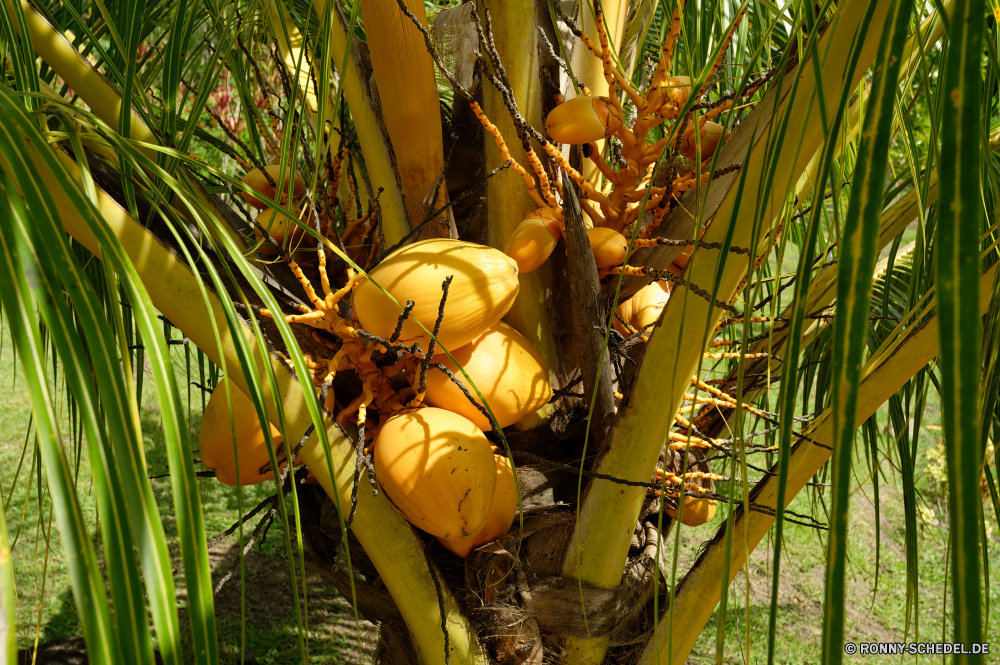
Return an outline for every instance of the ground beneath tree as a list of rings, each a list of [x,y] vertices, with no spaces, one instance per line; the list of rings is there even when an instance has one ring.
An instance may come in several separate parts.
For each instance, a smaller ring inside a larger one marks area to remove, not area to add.
[[[216,609],[219,631],[220,663],[238,663],[241,643],[241,594],[245,605],[245,651],[256,658],[256,662],[278,665],[302,662],[300,642],[297,627],[295,598],[288,560],[280,555],[260,553],[254,548],[244,559],[244,583],[242,594],[238,570],[216,596]],[[359,617],[360,626],[355,624],[354,613],[349,603],[321,573],[306,563],[306,584],[303,596],[301,574],[298,579],[299,604],[308,610],[302,618],[303,624],[307,626],[309,662],[343,665],[368,665],[377,642],[377,627]],[[232,538],[210,549],[209,556],[213,572],[213,584],[217,585],[234,564],[238,550]],[[281,539],[276,526],[272,530],[270,538]]]
[[[262,665],[302,664],[302,646],[299,640],[293,592],[287,558],[254,550],[245,557],[243,591],[238,571],[219,592],[215,600],[220,662],[224,665],[238,663]],[[377,627],[360,618],[360,646],[353,611],[349,603],[323,575],[306,563],[306,591],[304,601],[299,577],[299,604],[308,608],[307,622],[309,664],[369,665],[377,642]],[[81,636],[54,640],[40,646],[36,665],[87,665],[86,649]],[[230,538],[209,550],[209,557],[213,572],[213,584],[217,585],[231,568],[238,550]],[[187,631],[186,593],[179,575],[177,581],[181,620]],[[242,624],[241,603],[245,608],[245,658],[240,659]],[[30,650],[21,650],[18,665],[30,665],[32,661]],[[184,662],[193,662],[189,656]]]

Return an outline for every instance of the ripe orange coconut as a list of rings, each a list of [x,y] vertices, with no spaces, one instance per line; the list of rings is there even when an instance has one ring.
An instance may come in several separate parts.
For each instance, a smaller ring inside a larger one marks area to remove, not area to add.
[[[285,215],[273,209],[267,209],[260,213],[254,220],[266,231],[276,244],[280,246],[284,244],[286,236],[290,235],[288,248],[293,249],[303,241],[307,235],[305,229],[297,225]],[[258,250],[263,256],[275,256],[278,252],[268,243],[263,243]],[[299,219],[309,225],[309,210],[303,210],[298,215]],[[258,241],[262,239],[261,230],[255,226],[254,230],[255,236]]]
[[[478,533],[486,523],[496,486],[497,473],[491,445],[481,431],[468,419],[444,409],[425,407],[402,412],[386,420],[379,432],[374,449],[374,462],[377,479],[387,498],[413,525],[433,535],[444,538],[468,538]]]
[[[651,330],[642,331],[646,326],[655,322],[659,317],[669,298],[670,292],[669,287],[665,282],[655,281],[644,287],[634,294],[632,298],[618,306],[615,311],[618,316],[634,329],[648,334]],[[614,328],[623,335],[627,336],[631,334],[616,316],[613,321]]]
[[[242,178],[243,182],[254,190],[273,200],[287,196],[289,185],[288,178],[292,177],[292,201],[296,201],[305,193],[305,181],[297,171],[291,176],[292,170],[289,166],[284,168],[284,175],[282,179],[282,168],[280,164],[274,164],[263,167],[275,184],[271,185],[261,169],[253,169]],[[267,207],[267,204],[251,194],[240,192],[240,196],[250,205],[259,208]]]
[[[619,129],[623,123],[620,113],[608,97],[588,97],[584,96],[572,99],[560,104],[549,113],[545,122],[547,134],[557,143],[576,144],[587,143],[605,138]]]
[[[502,428],[509,426],[541,408],[551,399],[552,391],[549,382],[549,371],[543,356],[526,338],[510,326],[501,321],[470,343],[450,352],[485,398]],[[467,418],[484,431],[492,430],[491,422],[466,397],[458,386],[441,369],[433,368],[427,373],[427,389],[425,400],[430,405],[450,410]],[[478,403],[482,403],[456,365],[447,356],[438,358],[469,391]]]
[[[596,265],[598,269],[608,268],[622,264],[626,258],[628,246],[628,240],[620,233],[613,229],[605,227],[593,227],[586,230],[595,259]]]
[[[704,125],[700,130],[701,158],[703,161],[711,158],[722,140],[732,134],[719,124],[711,121],[706,121]],[[697,146],[695,140],[695,134],[692,132],[682,140],[679,150],[680,154],[691,159],[695,159]]]
[[[438,541],[448,549],[460,557],[467,557],[473,549],[498,539],[507,534],[516,516],[519,503],[515,475],[507,457],[502,454],[495,454],[497,480],[493,499],[486,522],[479,532],[469,538],[460,539],[456,538],[449,539],[438,537]]]
[[[683,513],[681,517],[682,524],[693,527],[702,525],[713,518],[717,509],[715,500],[707,498],[685,496],[683,500]],[[673,508],[666,508],[665,511],[675,521],[678,517],[678,510]]]
[[[519,289],[517,262],[498,250],[474,243],[435,237],[411,244],[395,252],[384,260],[359,283],[352,297],[353,312],[365,330],[386,340],[392,335],[407,299],[414,301],[415,306],[408,320],[404,323],[399,343],[409,345],[415,342],[426,352],[429,347],[430,338],[413,319],[420,321],[429,331],[433,330],[442,296],[442,284],[447,276],[452,276],[438,340],[449,350],[457,349],[472,341],[500,320],[512,306]],[[398,301],[398,305],[375,285],[373,280]]]
[[[262,474],[258,471],[268,463],[270,459],[263,430],[252,401],[229,380],[223,377],[213,392],[206,407],[199,433],[199,452],[202,463],[216,473],[216,478],[222,483],[233,486],[237,485],[237,462],[233,441],[233,426],[235,431],[239,465],[240,485],[245,486],[273,479],[273,471]],[[275,452],[279,452],[283,439],[279,431],[268,423]],[[232,403],[232,413],[228,407],[224,383],[229,385]]]
[[[517,226],[508,241],[505,253],[516,261],[520,273],[528,273],[540,267],[550,256],[562,234],[561,227],[558,220],[558,213],[551,208],[543,207],[530,212]]]

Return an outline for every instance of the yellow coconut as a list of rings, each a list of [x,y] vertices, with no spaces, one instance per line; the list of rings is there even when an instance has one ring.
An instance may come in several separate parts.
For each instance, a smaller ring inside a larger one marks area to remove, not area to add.
[[[472,550],[505,536],[510,529],[517,514],[518,504],[518,495],[514,472],[507,457],[501,454],[495,454],[496,472],[496,485],[488,516],[484,525],[472,538],[437,538],[442,545],[460,557],[467,557]]]
[[[618,316],[634,329],[648,334],[651,330],[642,331],[645,326],[655,323],[669,298],[669,286],[664,282],[657,281],[645,286],[637,292],[627,301],[619,305],[615,311]],[[621,323],[616,316],[613,321],[614,328],[620,333],[627,336],[631,333]]]
[[[546,119],[546,131],[553,140],[559,143],[576,144],[587,143],[605,138],[619,129],[623,124],[621,114],[608,97],[577,97],[559,105],[549,113]]]
[[[708,498],[684,496],[683,513],[680,518],[683,525],[695,527],[699,526],[707,522],[713,518],[716,512],[716,501]],[[678,510],[674,508],[666,508],[665,512],[674,520],[678,519]]]
[[[508,241],[505,253],[517,262],[519,273],[527,273],[536,269],[546,261],[554,249],[562,233],[557,216],[557,212],[546,206],[531,212],[518,224]]]
[[[724,137],[730,135],[721,124],[710,121],[706,121],[703,127],[701,127],[701,158],[703,161],[711,158]],[[696,146],[694,133],[692,132],[683,139],[679,148],[680,155],[693,159],[696,157]]]
[[[598,269],[608,268],[622,264],[625,260],[628,247],[628,240],[619,232],[607,227],[593,227],[586,230]]]
[[[470,343],[451,352],[455,359],[466,371],[485,398],[502,428],[509,426],[541,408],[551,399],[552,391],[549,382],[549,371],[544,358],[529,340],[504,322],[499,322]],[[447,409],[466,417],[484,431],[492,430],[491,423],[465,396],[457,385],[441,369],[433,368],[428,373],[425,400],[430,405]],[[455,364],[445,356],[438,356],[439,361],[455,374],[477,402],[481,402]]]
[[[691,90],[691,84],[690,77],[684,76],[676,76],[668,78],[663,86],[663,96],[659,99],[665,99],[665,103],[660,112],[666,118],[677,118],[681,108],[687,101],[690,96]]]
[[[687,102],[691,91],[691,81],[689,76],[675,76],[667,78],[668,97],[678,108]]]
[[[282,168],[280,164],[273,164],[263,167],[270,176],[275,185],[270,184],[261,169],[253,169],[244,176],[242,181],[254,190],[273,200],[280,200],[275,196],[286,197],[288,190],[288,179],[294,171],[286,166],[284,170],[284,178],[279,180],[282,174]],[[292,187],[292,201],[296,201],[305,193],[305,182],[303,178],[298,172],[294,172]],[[259,208],[268,207],[265,203],[255,196],[244,192],[240,192],[241,197],[250,205]]]
[[[212,394],[204,413],[199,433],[199,452],[202,463],[216,473],[216,478],[222,483],[233,486],[237,485],[236,470],[237,466],[233,442],[233,428],[234,424],[239,460],[240,486],[252,485],[273,478],[272,471],[261,475],[258,470],[270,461],[263,429],[251,399],[223,377]],[[268,423],[275,452],[279,451],[283,439],[279,431]],[[224,383],[229,383],[232,404],[231,421]]]
[[[404,324],[399,342],[408,345],[416,342],[427,352],[430,337],[415,323],[414,318],[432,331],[437,318],[442,292],[442,284],[449,275],[454,277],[450,287],[438,340],[449,350],[455,350],[470,342],[495,324],[511,308],[519,289],[517,263],[499,250],[473,243],[443,238],[435,238],[417,242],[393,253],[369,273],[370,279],[363,279],[353,293],[353,312],[364,329],[383,338],[389,338],[396,327],[398,318],[407,299],[416,303],[410,317]],[[399,306],[373,284],[372,280],[395,297]]]
[[[490,443],[479,429],[468,419],[444,409],[427,407],[400,413],[388,419],[379,431],[374,450],[374,462],[377,479],[387,498],[412,524],[433,535],[444,538],[468,538],[478,533],[486,522],[492,501],[497,479],[496,464]]]
[[[284,245],[286,236],[290,235],[289,243],[286,248],[291,249],[296,247],[305,239],[306,231],[286,216],[273,209],[267,209],[256,216],[255,220],[262,228],[266,230],[275,243],[280,246]],[[259,251],[261,255],[273,256],[279,253],[267,242],[260,245]],[[307,209],[299,213],[299,219],[309,224],[309,213]],[[262,237],[261,230],[255,226],[254,232],[258,242]]]

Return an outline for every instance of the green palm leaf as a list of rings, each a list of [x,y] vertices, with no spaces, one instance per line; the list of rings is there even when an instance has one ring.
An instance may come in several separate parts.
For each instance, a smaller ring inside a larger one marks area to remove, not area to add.
[[[876,62],[860,149],[855,166],[850,202],[844,224],[838,253],[837,314],[835,319],[833,364],[835,373],[833,389],[834,454],[832,460],[833,501],[827,558],[826,605],[824,626],[823,655],[824,663],[839,663],[843,660],[846,544],[852,456],[863,355],[869,324],[869,306],[885,176],[888,160],[892,118],[902,52],[913,5],[909,0],[896,0],[892,5],[882,36],[880,52]]]
[[[979,547],[981,499],[978,489],[982,456],[979,419],[980,355],[981,323],[977,303],[982,211],[980,184],[982,131],[981,64],[985,3],[973,0],[958,3],[949,31],[949,46],[943,71],[943,97],[948,110],[941,129],[940,210],[934,253],[940,318],[942,399],[948,472],[954,641],[968,644],[982,642],[980,557]],[[982,656],[956,656],[956,662],[983,662]]]
[[[95,211],[50,152],[41,151],[41,156],[55,173],[61,174],[64,190],[76,204],[102,245],[105,256],[123,277],[121,283],[132,304],[133,312],[154,370],[170,464],[180,545],[186,573],[197,662],[216,662],[216,645],[210,580],[202,519],[186,425],[181,423],[180,402],[165,342],[160,335],[152,308],[134,269]],[[132,517],[133,530],[142,535],[143,566],[162,649],[165,657],[171,660],[181,657],[170,561],[158,514],[145,472],[138,428],[125,426],[119,436],[112,435],[112,442],[125,447],[123,460],[130,460],[123,475],[131,504],[139,509]],[[62,259],[55,262],[66,284],[81,283],[61,237],[62,229],[52,203],[43,195],[40,176],[23,149],[17,150],[20,140],[12,131],[13,127],[6,125],[1,130],[8,163],[17,163],[18,182],[46,235],[48,245],[62,248]],[[1,89],[0,104],[17,128],[39,146],[44,140],[33,123],[15,103],[9,90]],[[133,408],[122,401],[120,415],[110,423],[138,422]],[[90,309],[92,325],[99,326],[104,317],[99,307]],[[114,358],[117,350],[112,350],[105,358]],[[113,339],[108,332],[102,339]]]
[[[64,549],[69,557],[69,571],[77,609],[88,644],[94,645],[88,655],[92,663],[109,664],[121,662],[121,653],[94,550],[77,498],[71,472],[63,450],[55,408],[48,387],[42,348],[37,329],[34,309],[26,276],[31,265],[24,265],[20,259],[21,249],[12,244],[10,205],[0,207],[0,266],[5,286],[0,295],[14,342],[22,359],[33,408],[41,455],[46,467],[46,476]],[[0,152],[8,164],[17,157],[9,143],[0,139]],[[13,185],[8,179],[4,189]]]

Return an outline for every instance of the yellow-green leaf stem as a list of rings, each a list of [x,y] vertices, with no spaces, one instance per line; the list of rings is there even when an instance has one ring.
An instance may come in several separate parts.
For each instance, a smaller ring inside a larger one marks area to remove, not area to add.
[[[640,0],[629,3],[629,8],[624,26],[620,29],[621,39],[617,44],[621,64],[629,70],[625,73],[631,77],[633,73],[646,36],[655,17],[656,0]]]
[[[12,12],[16,10],[14,3],[19,3],[25,17],[25,22],[30,32],[30,40],[35,53],[67,82],[93,112],[110,126],[118,128],[122,105],[120,94],[96,72],[90,62],[75,50],[62,34],[55,29],[24,0],[6,0],[7,11]],[[154,134],[134,111],[130,111],[130,136],[137,141],[154,144],[158,142]],[[155,155],[151,150],[147,153],[155,159]]]
[[[537,38],[535,30],[525,30],[523,26],[536,24],[535,3],[531,0],[487,0],[481,4],[490,11],[493,32],[499,56],[504,65],[518,109],[527,121],[536,127],[542,127]],[[541,267],[519,277],[520,289],[518,298],[504,320],[530,340],[542,353],[555,377],[561,373],[562,355],[555,330],[557,287],[553,280],[550,261]],[[516,227],[526,215],[538,207],[526,191],[523,180],[511,169],[490,178],[487,185],[489,245],[502,250]],[[505,138],[512,158],[527,168],[528,160],[517,138],[516,130],[499,92],[489,82],[483,82],[483,110]],[[484,132],[486,173],[504,164],[491,135]]]
[[[845,218],[838,255],[837,314],[834,321],[833,362],[833,420],[832,491],[826,573],[826,608],[823,633],[823,662],[839,665],[843,660],[846,549],[853,445],[858,407],[858,387],[867,340],[872,283],[871,278],[877,254],[878,227],[889,155],[893,109],[897,91],[898,70],[913,6],[912,0],[893,0],[889,17],[884,26],[879,54],[874,67],[870,100],[866,105],[864,124],[847,214]],[[783,388],[791,392],[782,414],[782,452],[789,449],[794,399],[794,386],[799,384],[793,371],[783,379]],[[780,488],[778,519],[782,517],[785,488]],[[777,538],[780,544],[783,523],[779,522]],[[780,566],[779,554],[776,550],[775,563]],[[772,604],[772,618],[776,612],[776,604]]]
[[[318,95],[322,94],[313,83],[314,77],[319,77],[322,73],[314,61],[314,54],[305,47],[305,40],[283,0],[270,0],[268,7],[268,19],[286,69],[292,73],[296,81],[300,98],[305,101],[305,116],[315,135],[320,146],[317,156],[318,161],[322,162],[329,150],[334,149],[330,142],[340,129],[340,118],[336,116],[334,100],[327,94],[324,104],[320,104]],[[350,196],[347,178],[341,178],[336,196],[343,200]],[[350,161],[354,168],[354,181],[358,183],[362,182],[356,161]],[[324,115],[321,123],[318,115],[322,106]],[[330,132],[324,138],[323,131]]]
[[[339,72],[343,95],[351,114],[370,180],[374,189],[384,188],[380,201],[383,229],[387,246],[391,247],[403,239],[409,230],[400,181],[392,155],[390,142],[384,131],[380,118],[374,107],[366,78],[362,75],[354,56],[348,57],[346,70],[340,71],[344,66],[341,57],[348,50],[347,30],[341,21],[335,4],[330,9],[325,35],[329,40],[329,52]],[[313,6],[318,17],[326,16],[326,0],[313,0]]]
[[[729,582],[734,579],[753,551],[775,522],[775,516],[754,510],[747,513],[738,509],[733,526],[730,552],[724,553],[725,536],[714,538],[679,584],[672,607],[660,621],[655,640],[648,644],[638,665],[679,665],[684,663],[720,598],[720,581],[728,559]],[[857,426],[863,422],[917,372],[937,355],[939,346],[937,319],[932,316],[888,341],[871,357],[863,370],[858,395]],[[830,457],[833,440],[832,409],[827,409],[802,431],[803,438],[794,447],[790,456],[786,498],[786,506]],[[754,488],[751,497],[754,504],[773,511],[777,506],[778,480],[776,474],[771,474]],[[989,305],[990,286],[997,275],[998,264],[994,264],[980,276],[979,313],[985,313]],[[667,628],[672,625],[672,637]]]
[[[837,96],[828,94],[817,103],[817,88],[839,91],[855,84],[873,58],[888,3],[851,2],[843,4],[815,49],[821,59],[818,66],[810,66],[809,59],[757,108],[756,114],[744,121],[752,135],[741,170],[739,187],[728,191],[704,240],[748,247],[768,229],[779,212],[772,207],[757,209],[766,201],[783,201],[827,131],[818,119],[836,110]],[[697,367],[710,332],[715,329],[722,311],[683,287],[674,292],[660,320],[673,322],[653,336],[635,381],[632,396],[609,437],[610,451],[598,464],[598,472],[643,482],[650,479],[681,397]],[[646,492],[595,481],[581,504],[580,517],[563,566],[563,573],[600,586],[615,587],[621,582],[619,572],[627,554],[635,518]],[[713,285],[714,297],[727,301],[746,269],[744,261],[725,262],[725,256],[696,252],[687,274],[694,284]],[[839,41],[859,39],[858,49],[833,48]],[[773,113],[781,122],[760,121]],[[858,53],[851,69],[848,58],[851,51]]]
[[[737,189],[730,189],[704,239],[708,242],[726,242],[747,247],[754,232],[766,161],[771,164],[774,187],[767,200],[782,202],[824,137],[815,108],[815,87],[839,91],[847,78],[853,86],[874,58],[889,2],[880,0],[867,26],[860,25],[868,13],[869,2],[852,0],[843,4],[817,46],[822,57],[822,81],[815,80],[816,69],[806,64],[793,73],[798,79],[796,95],[790,96],[791,83],[782,91],[776,107],[764,101],[757,111],[766,114],[773,108],[787,121],[783,142],[769,147],[766,135],[772,125],[765,122],[758,126],[754,147],[741,168],[745,184],[737,209]],[[613,476],[643,482],[650,480],[680,399],[696,369],[709,336],[723,312],[687,289],[677,288],[666,306],[661,320],[675,322],[653,334],[635,381],[633,396],[609,436],[609,451],[596,470]],[[595,481],[584,498],[576,528],[563,567],[563,575],[580,578],[589,583],[612,588],[619,584],[634,525],[646,490]],[[720,256],[701,251],[693,256],[687,275],[694,284],[717,284],[717,299],[728,300],[747,268],[743,261],[729,261],[718,276]],[[852,72],[845,71],[849,49],[831,47],[858,35],[864,39],[858,64]],[[768,207],[761,211],[763,225],[768,228],[779,211]],[[837,104],[835,95],[825,96],[827,105]],[[735,227],[729,239],[730,225]]]
[[[440,116],[440,104],[432,59],[426,47],[422,33],[401,10],[396,0],[360,0],[373,74],[376,82],[384,125],[393,148],[411,229],[420,224],[428,210],[436,210],[448,200],[446,183],[441,184],[437,198],[425,207],[424,203],[444,170],[444,157]],[[446,215],[429,225],[429,235],[443,237],[450,235]],[[408,0],[406,4],[410,11],[427,27],[426,11],[423,0]]]
[[[300,93],[305,101],[309,112],[308,121],[316,130],[318,106],[317,90],[312,81],[313,64],[311,54],[305,47],[305,39],[295,23],[285,3],[281,0],[271,0],[268,4],[267,16],[272,33],[275,37],[285,67],[293,75]],[[333,106],[328,104],[325,122],[331,122],[333,118]]]
[[[12,558],[9,543],[6,518],[0,520],[0,658],[9,663],[15,663],[17,658],[16,605]],[[6,508],[0,504],[0,509]]]
[[[968,0],[959,4],[948,28],[949,45],[941,75],[942,116],[940,158],[940,201],[934,247],[934,271],[939,303],[941,399],[948,478],[948,500],[953,630],[953,641],[969,644],[983,642],[980,541],[982,498],[977,486],[982,476],[983,450],[980,443],[981,320],[982,308],[976,309],[977,291],[990,294],[991,288],[980,288],[980,236],[983,217],[982,157],[983,141],[988,122],[984,122],[982,66],[987,5],[984,0]],[[961,654],[953,658],[960,665],[986,662],[982,655]]]
[[[234,334],[243,336],[260,373],[267,362],[272,366],[277,384],[262,386],[269,419],[278,424],[275,397],[281,402],[287,440],[298,440],[311,423],[302,387],[281,359],[260,346],[247,328],[230,331],[222,304],[214,294],[209,294],[210,310],[204,310],[197,277],[152,235],[128,216],[127,212],[103,192],[98,192],[98,211],[131,258],[156,307],[218,365],[238,368],[241,364],[235,350]],[[365,549],[404,617],[423,664],[440,664],[444,645],[436,588],[420,543],[409,524],[400,518],[382,496],[373,497],[370,492],[360,491],[352,532]],[[315,476],[328,492],[335,489],[342,505],[349,505],[355,454],[353,446],[336,424],[330,424],[327,433],[330,446],[328,451],[336,481],[327,473],[327,458],[313,433],[301,454]],[[459,665],[487,662],[473,632],[448,590],[443,590],[452,664]],[[79,213],[69,203],[57,179],[36,154],[36,163],[63,216],[61,220],[66,230],[98,258],[102,255],[100,246]],[[80,179],[79,168],[67,155],[56,153],[73,179]],[[251,394],[243,373],[235,370],[228,375],[240,389]],[[221,336],[221,349],[216,345],[215,328]]]

